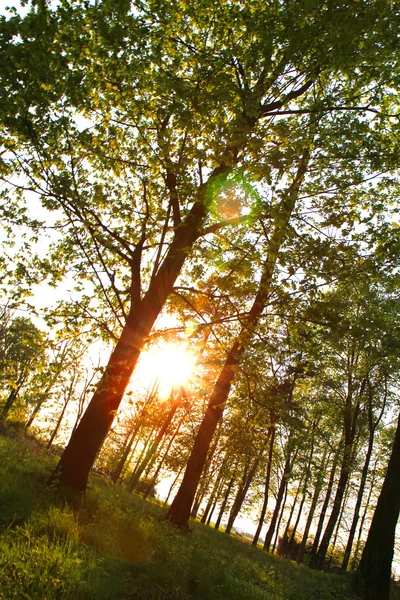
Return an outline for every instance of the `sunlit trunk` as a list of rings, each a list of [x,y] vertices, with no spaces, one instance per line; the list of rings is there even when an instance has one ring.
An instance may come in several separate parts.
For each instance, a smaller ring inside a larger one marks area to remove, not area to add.
[[[177,228],[167,254],[158,271],[152,278],[148,290],[143,299],[132,298],[131,309],[120,337],[112,353],[105,371],[87,408],[62,455],[52,479],[58,479],[61,484],[70,487],[76,491],[85,491],[90,470],[102,445],[117,412],[123,396],[146,340],[172,289],[188,254],[199,236],[203,220],[206,214],[203,202],[198,200],[194,205],[183,223]]]

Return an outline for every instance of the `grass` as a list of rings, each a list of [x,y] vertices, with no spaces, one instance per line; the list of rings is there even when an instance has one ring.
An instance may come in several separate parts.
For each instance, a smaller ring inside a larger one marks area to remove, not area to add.
[[[197,523],[193,523],[193,532],[189,534],[178,531],[165,521],[165,510],[155,502],[145,501],[116,487],[108,487],[98,478],[92,479],[90,488],[79,509],[74,511],[62,503],[57,494],[45,485],[46,478],[54,466],[54,458],[43,450],[34,439],[20,436],[13,439],[0,435],[0,526],[2,530],[0,541],[0,600],[61,600],[65,599],[156,600],[356,600],[348,577],[322,573],[270,555],[246,543]]]

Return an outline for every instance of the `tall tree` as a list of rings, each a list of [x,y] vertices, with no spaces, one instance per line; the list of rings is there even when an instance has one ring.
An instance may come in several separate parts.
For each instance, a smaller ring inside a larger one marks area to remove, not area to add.
[[[284,119],[287,113],[352,111],[379,110],[382,97],[391,105],[382,89],[392,76],[392,51],[396,34],[387,24],[396,19],[391,1],[367,4],[328,5],[317,0],[300,7],[297,2],[267,4],[256,1],[244,5],[240,2],[214,5],[199,0],[170,5],[160,2],[87,3],[83,0],[50,7],[46,2],[34,2],[24,19],[16,15],[1,21],[1,64],[3,76],[0,119],[3,126],[2,141],[8,152],[2,155],[1,172],[7,186],[3,193],[8,202],[2,213],[10,220],[22,218],[24,191],[36,192],[45,208],[63,215],[55,225],[62,238],[56,253],[59,270],[52,277],[58,281],[66,271],[61,268],[61,256],[81,274],[79,310],[90,313],[92,296],[101,308],[97,323],[116,343],[98,387],[61,458],[58,473],[60,481],[78,490],[85,490],[89,471],[111,424],[144,344],[198,238],[233,224],[231,219],[218,220],[215,200],[222,187],[230,187],[240,197],[248,195],[237,179],[255,178],[267,186],[274,163],[279,171],[290,148],[275,130],[273,118]],[[25,221],[38,228],[42,225],[25,211]],[[311,90],[318,87],[318,102]],[[10,185],[17,189],[12,199]],[[90,292],[84,285],[90,279]]]
[[[369,531],[367,539],[356,575],[356,584],[362,593],[365,600],[388,600],[390,596],[391,566],[393,558],[395,531],[400,511],[400,416],[399,414],[394,443],[385,478]]]

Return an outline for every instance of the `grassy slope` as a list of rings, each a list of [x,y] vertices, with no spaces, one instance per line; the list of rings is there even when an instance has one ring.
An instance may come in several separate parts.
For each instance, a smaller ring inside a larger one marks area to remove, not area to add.
[[[45,453],[33,439],[11,438],[0,436],[0,600],[34,600],[89,599],[160,599],[248,600],[355,600],[349,578],[324,574],[273,556],[231,537],[194,522],[191,535],[173,529],[164,519],[164,510],[156,504],[126,493],[118,488],[107,487],[95,477],[80,509],[73,511],[58,500],[56,492],[45,487],[45,480],[54,465],[54,457]]]

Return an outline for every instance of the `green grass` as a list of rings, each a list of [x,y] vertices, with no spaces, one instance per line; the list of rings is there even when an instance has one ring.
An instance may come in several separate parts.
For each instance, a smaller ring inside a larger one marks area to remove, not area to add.
[[[116,487],[108,487],[98,478],[92,478],[90,488],[78,510],[69,509],[44,483],[54,466],[54,458],[43,451],[33,439],[0,437],[0,522],[3,532],[0,541],[0,600],[23,599],[35,600],[90,599],[131,600],[136,599],[175,600],[355,600],[348,577],[324,574],[270,555],[246,543],[194,522],[191,534],[178,531],[165,521],[165,510],[155,502],[145,501]]]

